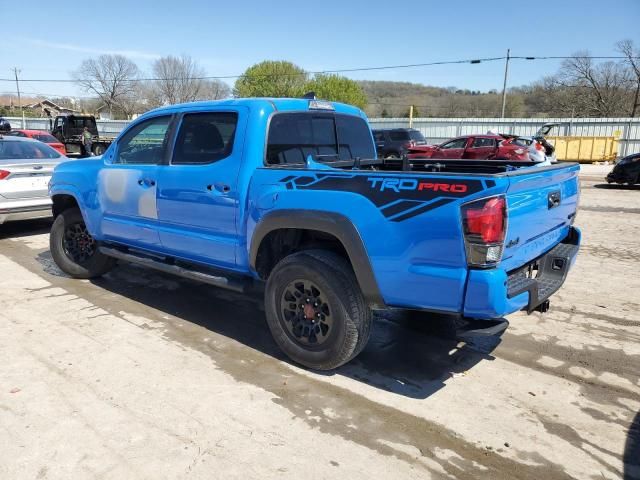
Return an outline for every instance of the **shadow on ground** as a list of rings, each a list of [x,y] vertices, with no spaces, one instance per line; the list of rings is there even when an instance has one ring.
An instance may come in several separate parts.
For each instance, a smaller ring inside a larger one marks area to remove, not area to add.
[[[25,220],[8,222],[0,225],[0,240],[13,237],[25,237],[47,233],[51,230],[52,218],[47,219]]]
[[[640,190],[640,184],[634,185],[624,185],[616,184],[600,183],[602,184],[597,184],[593,185],[594,188],[614,190]]]
[[[623,459],[624,465],[624,480],[636,480],[640,479],[640,412],[638,412],[635,417],[628,431]]]
[[[377,316],[368,346],[356,359],[335,371],[320,375],[343,375],[387,391],[414,398],[425,398],[444,386],[445,380],[455,375],[462,375],[482,360],[492,360],[490,353],[500,342],[500,337],[485,337],[463,344],[456,339],[449,318],[425,315],[419,322],[414,318],[408,319],[400,312],[386,312]],[[131,265],[122,265],[103,278],[94,280],[94,284],[106,290],[162,312],[203,327],[212,332],[234,340],[281,361],[288,361],[275,344],[267,327],[262,300],[259,294],[243,295]],[[197,339],[188,338],[190,346],[207,347],[201,334]],[[40,263],[50,267],[49,251],[40,254]],[[174,340],[184,341],[179,333]],[[117,304],[113,310],[122,309]]]
[[[414,398],[425,398],[442,388],[451,376],[462,375],[483,360],[493,360],[491,353],[500,342],[500,336],[474,338],[463,343],[457,341],[450,318],[442,316],[428,315],[410,318],[400,311],[387,311],[377,315],[368,345],[358,357],[348,364],[332,372],[319,374],[324,376],[342,375],[393,393]],[[288,361],[275,344],[267,327],[261,293],[243,295],[132,265],[122,264],[111,273],[92,282],[104,290],[103,295],[93,295],[89,300],[116,314],[122,310],[122,305],[108,292],[127,298],[161,313],[146,309],[144,315],[157,315],[156,320],[164,322],[167,314],[205,328],[215,333],[238,342],[281,361]],[[46,233],[50,230],[51,220],[34,220],[8,223],[0,227],[0,238],[24,237]],[[57,277],[61,287],[85,296],[87,284],[71,280],[57,268],[48,250],[37,254],[37,259],[45,273]],[[174,339],[212,354],[200,334],[186,338],[184,332],[177,331]],[[175,331],[177,322],[172,321]]]

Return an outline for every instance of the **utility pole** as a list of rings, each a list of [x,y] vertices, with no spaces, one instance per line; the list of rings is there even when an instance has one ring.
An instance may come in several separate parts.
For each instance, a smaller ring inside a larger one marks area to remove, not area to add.
[[[508,75],[508,71],[510,58],[510,49],[508,49],[505,64],[504,81],[503,86],[502,97],[502,101],[501,118],[505,118],[506,96],[506,91]]]
[[[21,128],[25,130],[25,118],[23,109],[21,101],[21,97],[20,93],[18,76],[19,70],[15,67],[13,68],[14,72],[16,84],[17,93],[20,111],[21,111],[22,121]]]

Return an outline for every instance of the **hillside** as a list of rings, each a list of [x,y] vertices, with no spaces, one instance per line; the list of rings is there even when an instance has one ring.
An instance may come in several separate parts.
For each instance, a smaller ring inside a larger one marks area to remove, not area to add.
[[[417,116],[444,117],[472,116],[476,117],[499,116],[501,107],[501,94],[495,91],[487,92],[461,90],[454,87],[443,88],[405,82],[379,81],[358,81],[359,85],[363,88],[369,101],[366,111],[370,117],[400,117],[408,115],[409,105],[414,105]],[[506,112],[508,116],[515,116],[526,115],[530,109],[525,107],[528,94],[523,93],[519,88],[510,91]]]

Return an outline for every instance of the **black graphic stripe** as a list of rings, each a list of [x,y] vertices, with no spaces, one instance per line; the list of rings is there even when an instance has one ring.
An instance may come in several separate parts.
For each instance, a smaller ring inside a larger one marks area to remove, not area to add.
[[[430,203],[406,213],[397,217],[390,219],[394,222],[398,222],[406,220],[426,212],[452,202],[454,199],[445,199],[443,198]]]
[[[382,212],[385,217],[390,217],[398,214],[422,204],[423,202],[408,200],[404,200],[397,203],[388,206],[381,209]]]

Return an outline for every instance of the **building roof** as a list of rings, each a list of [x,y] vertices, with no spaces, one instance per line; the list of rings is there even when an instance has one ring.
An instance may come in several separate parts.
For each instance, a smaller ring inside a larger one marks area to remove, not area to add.
[[[22,105],[26,108],[35,108],[39,106],[42,107],[47,107],[52,108],[58,111],[64,111],[74,112],[79,111],[68,107],[60,106],[48,99],[40,100],[33,103],[26,105]]]

